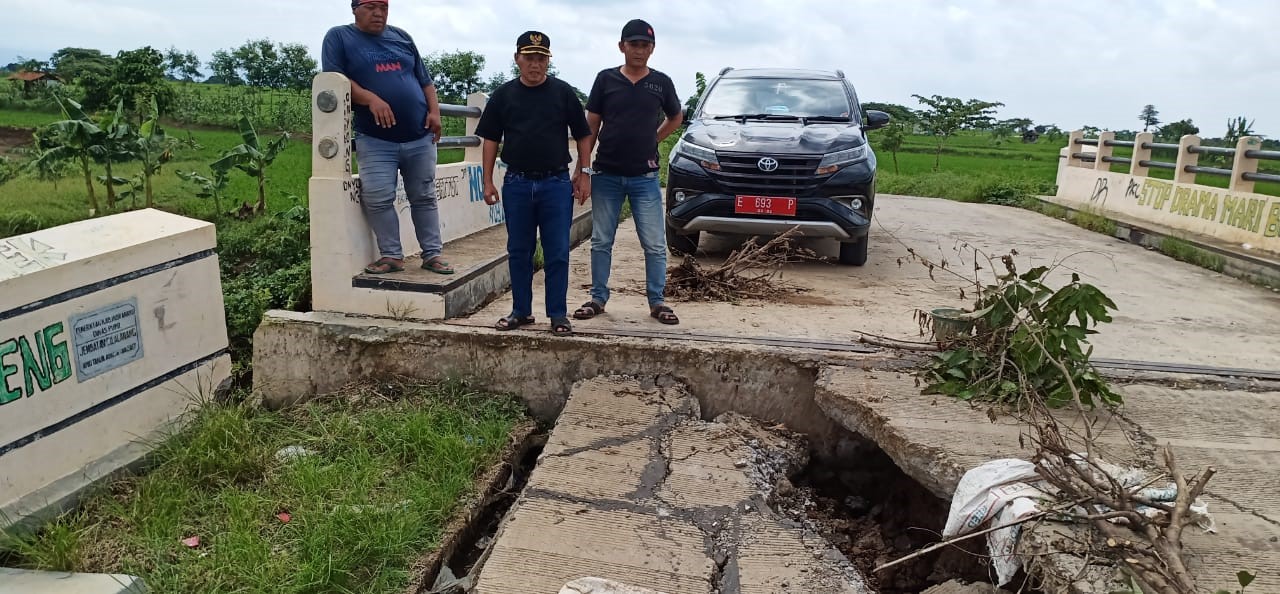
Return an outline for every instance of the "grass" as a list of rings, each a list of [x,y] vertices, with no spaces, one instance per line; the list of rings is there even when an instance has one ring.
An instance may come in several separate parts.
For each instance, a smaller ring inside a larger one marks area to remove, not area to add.
[[[1157,248],[1160,252],[1177,260],[1195,265],[1221,273],[1225,268],[1225,258],[1220,255],[1199,248],[1181,239],[1173,237],[1164,237]]]
[[[0,543],[0,565],[44,570],[120,573],[142,576],[152,592],[402,592],[408,583],[413,560],[437,546],[445,524],[472,489],[477,474],[496,463],[516,424],[525,422],[521,406],[515,399],[478,393],[460,381],[429,385],[378,385],[273,413],[245,406],[207,404],[184,431],[158,445],[154,467],[144,475],[125,478],[89,497],[79,510],[61,517],[37,535],[8,535]],[[276,453],[288,446],[300,446],[314,453],[292,460],[281,460]],[[199,536],[199,547],[184,546],[183,539]],[[288,523],[276,515],[290,513]]]

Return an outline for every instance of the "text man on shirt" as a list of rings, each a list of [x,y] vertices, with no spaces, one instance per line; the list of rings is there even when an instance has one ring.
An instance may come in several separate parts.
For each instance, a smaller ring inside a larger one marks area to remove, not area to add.
[[[436,89],[411,36],[403,30],[387,24],[388,6],[387,0],[351,0],[355,24],[334,27],[327,32],[322,45],[323,71],[342,73],[350,80],[354,113],[356,155],[361,184],[361,205],[377,240],[380,258],[365,268],[367,273],[380,274],[404,270],[404,259],[395,204],[398,172],[403,178],[413,224],[422,251],[423,269],[450,275],[454,271],[442,257],[442,240],[435,187],[436,145],[442,128]]]
[[[592,286],[589,301],[575,311],[574,318],[587,319],[603,312],[609,299],[608,282],[611,270],[612,252],[624,199],[629,199],[637,233],[645,255],[646,293],[651,316],[666,324],[677,324],[680,320],[665,303],[666,265],[665,216],[658,175],[658,143],[678,128],[683,120],[681,105],[672,81],[667,75],[648,67],[648,61],[655,48],[654,29],[643,20],[635,19],[624,25],[618,46],[625,58],[624,65],[603,70],[597,75],[587,102],[587,116],[593,135],[600,141],[591,182],[593,221],[591,259]]]
[[[496,323],[498,330],[509,330],[533,323],[532,306],[533,255],[540,230],[544,263],[546,311],[554,334],[571,334],[566,302],[568,289],[570,232],[574,196],[583,204],[590,193],[590,178],[581,171],[591,165],[591,137],[584,111],[571,85],[546,74],[551,54],[549,37],[537,31],[528,31],[518,38],[515,59],[521,75],[496,89],[487,103],[475,131],[483,140],[483,191],[486,204],[494,205],[500,200],[493,178],[498,148],[502,143],[502,160],[508,165],[503,187],[513,305],[511,313]],[[568,132],[577,140],[579,160],[571,175],[569,168]]]

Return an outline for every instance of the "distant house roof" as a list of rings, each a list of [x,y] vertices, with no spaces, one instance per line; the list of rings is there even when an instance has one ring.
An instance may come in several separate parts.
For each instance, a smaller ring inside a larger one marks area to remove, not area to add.
[[[60,81],[61,79],[56,75],[52,73],[24,71],[13,73],[6,77],[10,80],[19,80],[25,82],[33,82],[41,80],[51,80]]]

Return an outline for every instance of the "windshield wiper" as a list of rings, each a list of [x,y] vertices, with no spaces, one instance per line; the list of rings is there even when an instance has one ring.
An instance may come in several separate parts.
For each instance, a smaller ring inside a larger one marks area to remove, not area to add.
[[[847,116],[820,115],[816,116],[807,116],[803,118],[806,122],[850,122],[852,121],[851,117]]]
[[[783,114],[759,113],[757,114],[748,114],[726,115],[716,116],[712,119],[719,120],[738,120],[745,121],[749,119],[770,120],[778,120],[795,121],[801,119],[795,115]]]

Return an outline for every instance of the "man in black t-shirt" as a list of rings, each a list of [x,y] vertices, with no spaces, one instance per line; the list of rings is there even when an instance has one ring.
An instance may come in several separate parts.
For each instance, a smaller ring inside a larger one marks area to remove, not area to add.
[[[546,311],[554,334],[571,334],[566,302],[568,286],[570,230],[574,197],[584,204],[590,193],[589,178],[580,174],[591,167],[591,133],[581,104],[571,85],[546,74],[551,54],[549,38],[538,31],[528,31],[518,38],[515,59],[521,75],[496,89],[487,103],[475,131],[483,140],[483,193],[486,204],[498,204],[500,196],[492,178],[500,141],[503,161],[508,165],[503,187],[513,305],[511,313],[497,322],[496,329],[509,330],[533,323],[532,308],[533,255],[540,230],[544,263]],[[568,131],[577,141],[579,162],[572,175],[569,171]]]
[[[591,182],[593,221],[591,260],[592,285],[591,299],[574,312],[575,319],[588,319],[603,312],[609,298],[608,282],[611,270],[612,250],[624,200],[629,200],[638,236],[645,255],[646,293],[651,316],[666,324],[677,324],[680,320],[665,303],[666,263],[665,216],[659,184],[658,143],[677,129],[683,121],[681,105],[670,77],[647,66],[655,45],[654,29],[643,20],[635,19],[624,25],[618,47],[625,57],[624,65],[603,70],[596,77],[587,102],[587,117],[594,137],[598,135],[599,149]]]

